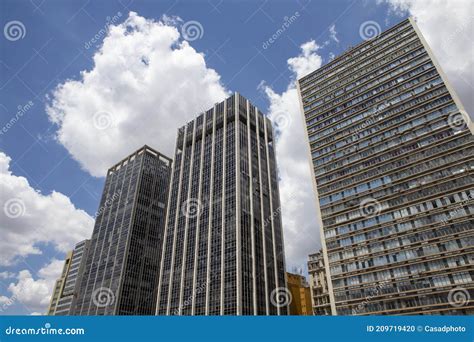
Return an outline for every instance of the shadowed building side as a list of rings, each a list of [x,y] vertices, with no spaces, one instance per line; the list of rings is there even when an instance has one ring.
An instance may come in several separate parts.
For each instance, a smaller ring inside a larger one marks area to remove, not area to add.
[[[260,111],[241,95],[236,93],[224,101],[217,104],[178,130],[174,165],[172,175],[157,305],[157,315],[270,315],[287,314],[287,306],[276,303],[273,297],[286,288],[280,204],[274,146],[274,137],[271,123]]]
[[[151,315],[155,313],[158,278],[169,185],[169,179],[172,161],[168,158],[150,147],[144,146],[108,170],[103,192],[91,240],[90,249],[75,311],[75,315]]]

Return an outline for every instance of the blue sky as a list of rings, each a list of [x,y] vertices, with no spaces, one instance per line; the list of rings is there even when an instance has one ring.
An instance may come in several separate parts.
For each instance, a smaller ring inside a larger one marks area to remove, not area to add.
[[[67,79],[77,79],[81,71],[92,67],[93,48],[86,50],[83,46],[106,24],[107,18],[121,12],[123,20],[131,10],[144,17],[158,19],[164,14],[181,17],[184,21],[197,20],[202,24],[204,31],[203,37],[190,43],[196,50],[205,54],[207,64],[221,75],[223,81],[230,90],[239,91],[264,110],[269,105],[262,93],[257,91],[258,84],[264,79],[277,91],[285,89],[291,74],[287,67],[287,59],[298,54],[300,44],[313,38],[321,44],[328,39],[330,25],[336,23],[340,43],[331,45],[331,51],[337,55],[349,46],[361,41],[357,28],[362,21],[377,20],[383,24],[386,16],[386,6],[364,6],[358,1],[274,1],[270,2],[234,1],[227,3],[216,1],[104,1],[103,2],[73,1],[66,3],[62,1],[46,1],[37,8],[34,1],[4,1],[1,8],[2,23],[19,19],[26,27],[26,38],[16,41],[2,41],[1,67],[2,82],[1,97],[1,110],[2,120],[7,121],[15,112],[18,106],[33,101],[35,105],[11,131],[0,137],[1,147],[13,160],[12,170],[14,174],[26,177],[34,187],[46,194],[55,190],[70,196],[74,204],[92,214],[97,208],[103,180],[94,178],[82,171],[63,147],[54,141],[55,128],[48,119],[44,109],[47,95],[61,82]],[[261,47],[283,23],[285,18],[296,12],[300,12],[300,18],[286,33],[266,50]],[[327,59],[329,50],[322,50],[323,57]],[[391,24],[401,19],[396,16]]]
[[[358,30],[363,22],[374,21],[384,30],[400,21],[417,8],[395,13],[386,2],[333,0],[329,1],[155,1],[31,1],[5,0],[0,5],[0,22],[3,27],[12,21],[22,22],[24,38],[6,40],[6,33],[1,37],[0,72],[0,120],[3,127],[14,117],[18,107],[32,103],[22,116],[0,136],[0,150],[10,157],[9,170],[16,181],[25,178],[29,187],[39,192],[39,196],[50,196],[54,191],[65,196],[47,203],[62,203],[73,215],[55,223],[63,225],[65,236],[70,230],[69,225],[73,220],[90,226],[90,219],[81,214],[81,209],[92,217],[98,206],[104,178],[93,176],[87,160],[70,152],[73,140],[57,141],[58,125],[52,122],[45,108],[58,95],[53,92],[57,86],[66,82],[82,80],[81,71],[94,69],[93,57],[102,43],[103,36],[90,48],[85,46],[114,16],[121,15],[113,24],[118,25],[125,21],[132,10],[145,19],[159,21],[165,16],[175,18],[174,23],[179,33],[185,22],[197,21],[202,28],[202,37],[187,42],[196,52],[204,54],[205,68],[214,70],[220,77],[219,84],[223,90],[240,92],[265,112],[276,112],[292,85],[292,81],[298,74],[298,67],[289,67],[289,58],[319,57],[316,67],[363,40]],[[60,270],[60,261],[64,256],[64,251],[73,240],[59,241],[32,237],[31,242],[37,250],[34,254],[24,250],[16,257],[0,265],[0,314],[29,314],[44,311],[46,293]],[[311,227],[299,228],[301,221],[289,222],[285,228],[285,241],[293,250],[287,250],[287,266],[305,269],[305,256],[319,247],[318,231],[313,218]],[[296,197],[292,215],[296,217],[314,214],[307,210],[300,213],[294,210],[312,207],[309,193],[302,197]],[[47,231],[40,205],[33,210],[27,204],[25,211],[30,220]],[[296,12],[298,17],[274,42],[264,49],[264,43]],[[298,232],[315,235],[308,245],[300,248],[296,237]],[[305,56],[300,46],[313,40],[318,47]],[[179,122],[168,122],[165,117],[161,124],[174,134]],[[2,235],[10,234],[11,227],[8,219],[1,224]],[[169,93],[176,92],[172,84],[167,84]],[[94,141],[89,141],[89,149],[94,149]],[[63,201],[69,197],[72,207]],[[288,160],[283,155],[279,164]],[[289,181],[284,188],[294,187]],[[2,206],[10,198],[2,198]],[[117,154],[127,155],[121,149]],[[61,215],[54,212],[51,218]],[[22,278],[24,286],[19,288]],[[290,117],[294,121],[300,117]],[[304,187],[311,188],[308,182]]]

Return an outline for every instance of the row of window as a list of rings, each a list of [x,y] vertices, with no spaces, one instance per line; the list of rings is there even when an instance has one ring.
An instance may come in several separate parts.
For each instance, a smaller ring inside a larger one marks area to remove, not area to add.
[[[351,72],[364,66],[364,64],[361,65],[360,62],[372,61],[371,56],[379,56],[385,53],[390,53],[390,49],[385,49],[393,43],[404,39],[407,35],[412,34],[413,30],[408,23],[407,23],[391,31],[385,33],[377,39],[365,43],[366,45],[352,51],[344,57],[340,58],[310,75],[300,81],[301,88],[305,95],[306,96],[314,92],[317,92],[320,88],[316,87],[311,89],[310,92],[306,92],[306,89],[320,83],[326,84],[329,77],[343,75],[348,72]],[[336,70],[332,70],[336,67],[342,64],[342,66]],[[314,82],[309,82],[316,78],[318,79]],[[358,63],[358,67],[353,67]]]
[[[374,257],[370,257],[366,259],[354,261],[349,263],[330,266],[330,272],[332,277],[342,274],[347,277],[347,273],[370,269],[376,267],[384,266],[405,261],[410,261],[412,262],[417,259],[428,256],[437,255],[442,255],[447,252],[461,250],[461,249],[473,246],[472,237],[468,237],[455,240],[451,240],[446,242],[440,242],[436,244],[420,246],[414,249],[404,250]]]

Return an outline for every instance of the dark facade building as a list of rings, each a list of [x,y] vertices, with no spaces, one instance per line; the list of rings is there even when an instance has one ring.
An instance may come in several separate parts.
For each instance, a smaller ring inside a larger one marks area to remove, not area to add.
[[[84,240],[78,243],[77,243],[73,251],[67,253],[61,277],[56,281],[50,306],[48,311],[48,315],[72,315],[78,295],[88,253],[90,244],[90,240]]]
[[[324,262],[326,269],[332,314],[346,315],[381,314],[474,314],[473,236],[474,232],[474,143],[472,123],[462,106],[413,20],[407,19],[370,40],[363,42],[319,69],[299,80],[298,84],[310,148],[310,157],[321,227]]]
[[[287,314],[287,304],[281,305],[273,299],[286,288],[282,229],[280,213],[280,205],[272,126],[269,120],[245,98],[236,93],[199,116],[178,130],[175,158],[171,179],[170,193],[156,312],[160,315],[270,315]]]
[[[169,180],[172,161],[146,145],[108,170],[101,201],[97,214],[79,297],[75,307],[75,315],[151,315],[155,313],[158,278],[169,185]]]

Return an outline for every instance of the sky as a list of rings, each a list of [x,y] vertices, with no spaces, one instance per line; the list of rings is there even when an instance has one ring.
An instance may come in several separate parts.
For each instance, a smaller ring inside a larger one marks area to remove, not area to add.
[[[467,0],[390,0],[206,1],[155,1],[123,0],[118,1],[2,0],[0,4],[0,24],[3,28],[0,51],[0,314],[45,314],[54,282],[60,274],[65,253],[81,240],[90,238],[107,168],[146,143],[172,158],[177,128],[236,90],[266,113],[275,124],[278,136],[276,147],[287,267],[289,271],[306,273],[307,255],[320,249],[319,228],[317,224],[304,128],[294,81],[322,66],[350,47],[373,37],[409,16],[414,17],[468,112],[473,114],[474,54],[474,2]]]

